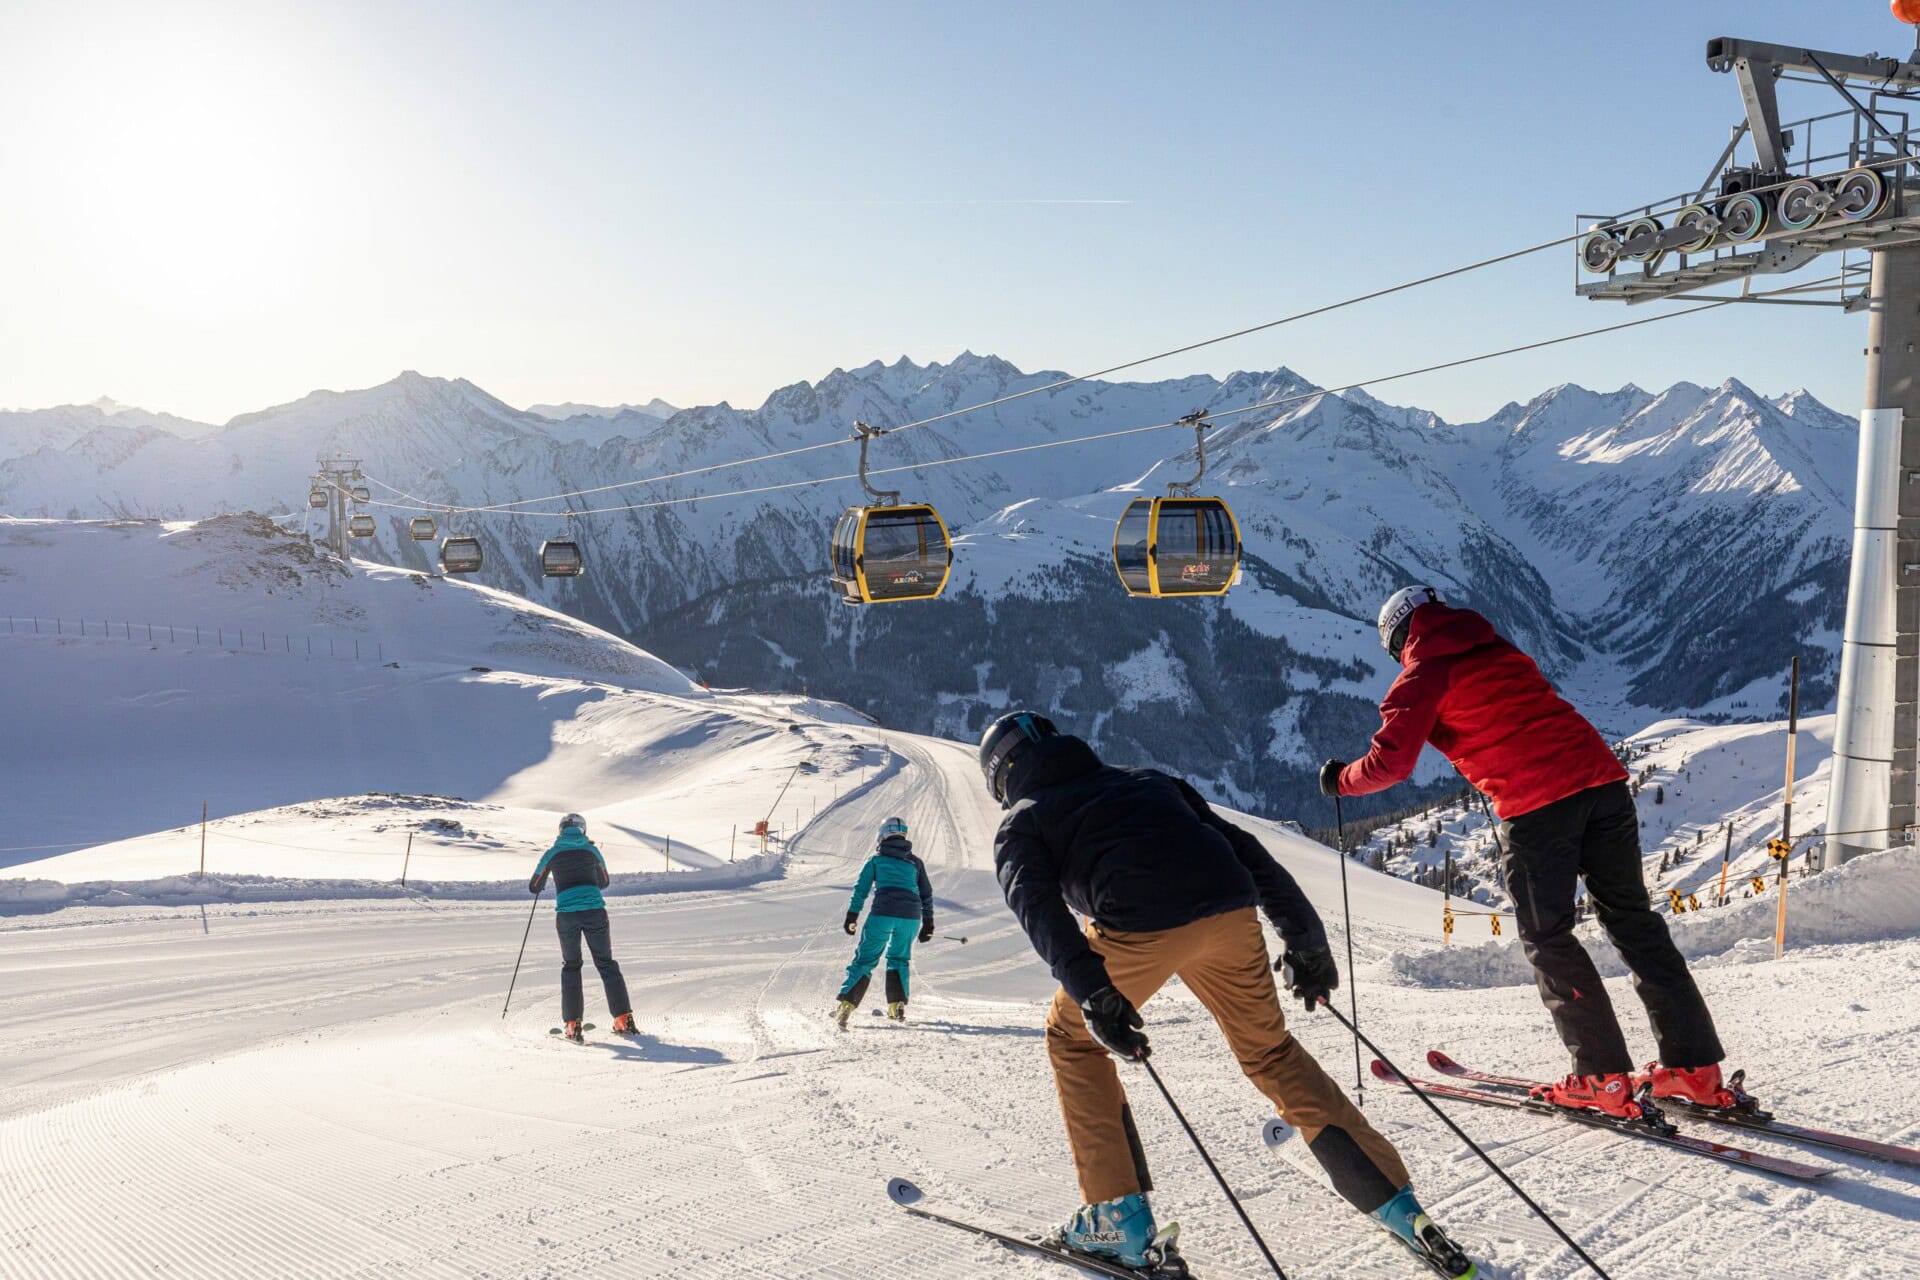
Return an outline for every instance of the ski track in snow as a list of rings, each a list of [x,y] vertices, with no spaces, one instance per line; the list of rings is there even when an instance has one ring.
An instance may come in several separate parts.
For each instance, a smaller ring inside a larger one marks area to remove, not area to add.
[[[597,1030],[583,1049],[546,1036],[558,1016],[554,945],[543,905],[508,1017],[498,1011],[527,910],[518,903],[377,901],[72,911],[0,923],[0,1276],[486,1276],[864,1277],[1065,1276],[1061,1269],[905,1216],[883,1199],[885,1177],[912,1175],[946,1211],[1016,1231],[1048,1227],[1077,1201],[1040,1033],[1051,984],[1002,903],[989,866],[994,810],[966,747],[882,732],[888,762],[824,807],[792,845],[787,877],[738,889],[611,900],[613,933],[644,1035],[631,1043]],[[1809,1157],[1842,1170],[1822,1189],[1788,1185],[1549,1119],[1454,1107],[1453,1115],[1617,1277],[1908,1276],[1920,1271],[1920,1175],[1823,1152]],[[1699,971],[1736,1059],[1783,1116],[1899,1140],[1920,1137],[1920,1103],[1886,1086],[1920,1070],[1919,1018],[1907,1008],[1920,940],[1796,950],[1777,965],[1724,964]],[[1269,1109],[1243,1079],[1203,1010],[1176,982],[1145,1010],[1163,1075],[1293,1277],[1425,1275],[1333,1195],[1304,1151],[1267,1151],[1257,1132]],[[1429,991],[1387,982],[1392,954],[1433,946],[1401,900],[1416,889],[1355,870],[1362,1024],[1410,1071],[1432,1045],[1480,1066],[1544,1075],[1561,1065],[1550,1027],[1528,986]],[[838,928],[851,878],[881,818],[906,816],[933,868],[941,932],[967,935],[918,947],[911,1024],[894,1027],[863,1008],[843,1035],[826,1018],[852,944]],[[1364,1104],[1406,1154],[1425,1202],[1482,1260],[1489,1280],[1562,1280],[1584,1267],[1413,1099],[1375,1085]],[[1144,1075],[1125,1073],[1154,1168],[1161,1219],[1180,1219],[1195,1273],[1209,1278],[1263,1275],[1259,1257]],[[1299,1036],[1340,1080],[1352,1072],[1351,1042],[1330,1018],[1300,1018]],[[1300,871],[1343,947],[1333,880],[1315,863]],[[1652,1052],[1631,993],[1612,982],[1637,1052]],[[607,1026],[592,966],[587,967],[588,1017]],[[1714,1135],[1746,1146],[1788,1150],[1760,1135]]]

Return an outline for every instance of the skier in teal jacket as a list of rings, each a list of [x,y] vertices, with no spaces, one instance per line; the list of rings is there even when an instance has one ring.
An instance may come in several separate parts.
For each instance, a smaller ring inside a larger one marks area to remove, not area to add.
[[[551,877],[557,889],[555,923],[563,955],[562,984],[563,1034],[576,1043],[581,1043],[584,1000],[582,987],[583,941],[600,975],[610,1012],[616,1014],[612,1030],[622,1035],[636,1035],[631,1003],[620,967],[612,954],[609,921],[601,891],[611,882],[603,856],[587,837],[585,819],[571,812],[561,820],[558,839],[541,858],[527,888],[537,896]]]
[[[885,953],[888,1018],[903,1022],[909,994],[909,967],[913,942],[930,940],[935,930],[931,884],[924,863],[913,851],[904,819],[892,816],[881,825],[877,850],[866,862],[855,885],[844,922],[845,933],[854,935],[861,909],[872,892],[872,908],[847,971],[833,1018],[842,1030],[867,991],[874,968]]]

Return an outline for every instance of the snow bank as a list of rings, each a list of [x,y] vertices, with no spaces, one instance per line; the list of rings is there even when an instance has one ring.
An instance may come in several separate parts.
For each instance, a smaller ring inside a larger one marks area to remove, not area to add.
[[[1904,847],[1862,857],[1789,887],[1787,934],[1788,947],[1871,942],[1920,934],[1920,849]],[[1684,914],[1668,921],[1677,945],[1690,960],[1739,963],[1771,958],[1778,900],[1771,891],[1766,896],[1736,900],[1726,907]],[[1531,984],[1533,972],[1517,940],[1393,956],[1388,967],[1394,979],[1402,984],[1432,987],[1480,987]],[[1594,922],[1578,930],[1603,977],[1623,976],[1628,970]]]
[[[418,898],[489,901],[524,899],[527,895],[527,881],[410,881],[404,886],[392,881],[318,879],[210,873],[206,878],[178,875],[140,881],[92,881],[68,885],[53,880],[0,880],[0,916],[43,913],[75,906],[181,906],[345,899]],[[717,866],[669,872],[612,874],[607,896],[630,896],[738,887],[783,876],[787,854],[773,851]]]

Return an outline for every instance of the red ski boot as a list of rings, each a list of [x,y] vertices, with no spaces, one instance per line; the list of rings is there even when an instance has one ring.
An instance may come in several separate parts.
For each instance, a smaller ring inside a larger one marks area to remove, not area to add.
[[[1643,1108],[1635,1098],[1635,1084],[1630,1075],[1623,1073],[1611,1073],[1602,1075],[1571,1074],[1559,1083],[1539,1085],[1530,1092],[1534,1099],[1570,1109],[1594,1111],[1614,1119],[1625,1121],[1637,1121],[1643,1118]]]
[[[1649,1090],[1655,1099],[1680,1103],[1688,1107],[1763,1116],[1755,1099],[1743,1091],[1744,1071],[1736,1072],[1730,1080],[1724,1080],[1718,1063],[1695,1068],[1666,1067],[1656,1062],[1649,1064],[1645,1072],[1634,1080],[1636,1087]]]

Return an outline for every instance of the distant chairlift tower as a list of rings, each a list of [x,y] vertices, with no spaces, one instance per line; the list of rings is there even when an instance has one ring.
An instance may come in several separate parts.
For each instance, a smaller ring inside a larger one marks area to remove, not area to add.
[[[319,458],[316,484],[327,493],[328,531],[326,542],[331,552],[344,562],[350,563],[348,541],[349,504],[355,501],[355,491],[366,483],[359,460],[337,456]]]
[[[1859,443],[1855,528],[1842,653],[1828,830],[1829,834],[1819,864],[1826,867],[1883,847],[1916,817],[1916,686],[1920,679],[1920,170],[1920,125],[1909,118],[1920,105],[1920,57],[1859,57],[1721,37],[1707,43],[1708,67],[1737,76],[1745,113],[1701,191],[1610,217],[1580,219],[1578,294],[1633,303],[1692,295],[1719,285],[1734,289],[1704,297],[1868,310],[1867,382]],[[1803,287],[1756,295],[1754,277],[1800,270],[1820,256],[1840,252],[1840,286],[1824,301]],[[1781,127],[1776,90],[1781,81],[1825,87],[1842,99],[1842,109]],[[1752,163],[1735,163],[1742,140],[1751,144]],[[1869,254],[1871,267],[1847,260],[1854,249]],[[1870,272],[1866,291],[1848,291]]]

